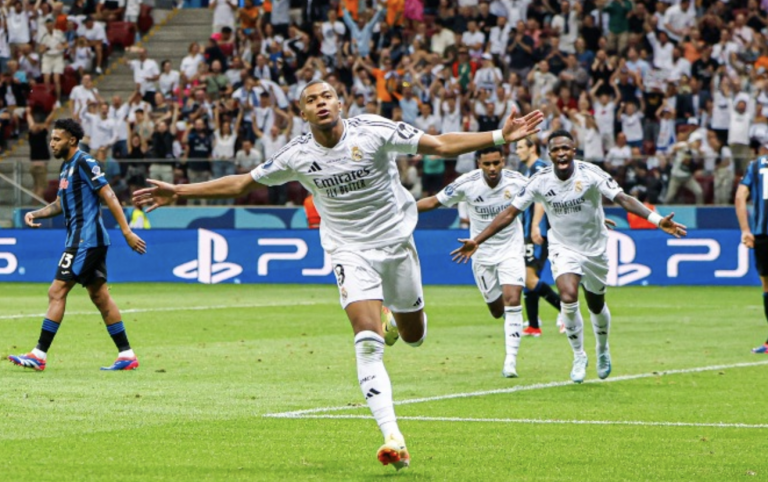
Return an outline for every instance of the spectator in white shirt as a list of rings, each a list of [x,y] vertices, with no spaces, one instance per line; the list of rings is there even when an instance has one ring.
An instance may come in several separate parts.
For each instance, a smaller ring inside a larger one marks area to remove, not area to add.
[[[336,10],[332,8],[328,12],[328,21],[322,23],[320,28],[321,34],[321,43],[320,50],[324,58],[326,65],[331,66],[336,66],[336,54],[338,50],[340,42],[346,31],[346,27],[343,22],[339,21]]]
[[[164,60],[161,65],[162,72],[158,80],[159,91],[166,99],[174,97],[174,92],[180,87],[180,75],[179,71],[173,70],[172,65],[170,60]]]
[[[622,131],[626,138],[627,144],[631,147],[642,147],[643,135],[643,127],[642,123],[643,113],[638,109],[637,105],[633,102],[624,103],[622,102],[619,109],[619,115],[622,127]]]
[[[443,20],[438,17],[434,22],[438,33],[433,34],[430,40],[431,44],[431,51],[438,54],[442,57],[446,48],[455,45],[455,36],[454,32],[446,27]]]
[[[205,62],[205,58],[200,52],[200,45],[193,41],[188,48],[188,54],[182,60],[180,67],[180,73],[186,78],[185,83],[186,82],[193,78],[198,73],[198,64]]]
[[[211,0],[208,8],[214,10],[213,19],[213,33],[220,33],[223,27],[229,27],[235,30],[235,17],[238,7],[238,0]]]
[[[109,148],[117,142],[119,133],[118,127],[114,119],[109,117],[109,111],[110,107],[108,103],[104,102],[100,102],[98,106],[98,114],[93,114],[88,112],[84,113],[84,118],[87,118],[91,126],[89,146],[94,153],[103,147]]]
[[[696,16],[695,7],[690,0],[681,0],[679,4],[672,6],[665,11],[663,18],[660,28],[665,31],[674,42],[680,42],[687,33],[688,29],[695,26],[695,20]]]
[[[103,48],[108,42],[105,29],[104,29],[103,25],[94,21],[93,17],[87,16],[84,22],[78,27],[77,35],[86,38],[89,46],[93,48],[96,54],[96,63],[95,72],[100,75],[102,72],[101,67],[103,60]]]
[[[653,50],[653,64],[655,68],[667,71],[667,72],[671,71],[673,67],[672,54],[674,43],[670,42],[666,31],[660,30],[658,34],[658,37],[648,24],[646,27],[648,31],[646,36]]]
[[[738,14],[735,18],[734,22],[733,39],[740,47],[742,49],[747,48],[752,42],[754,38],[754,32],[752,28],[746,24],[746,19],[744,14]]]
[[[248,139],[242,140],[241,148],[235,155],[236,172],[240,174],[249,172],[263,162],[263,156],[259,150],[254,148],[252,141]]]
[[[6,28],[8,36],[7,40],[10,45],[12,52],[12,58],[16,58],[18,49],[22,46],[30,44],[31,40],[31,36],[30,21],[39,8],[40,0],[36,3],[34,8],[30,12],[25,9],[24,3],[20,0],[16,1],[5,5],[7,11],[6,18]]]
[[[730,30],[724,27],[721,32],[720,42],[714,45],[712,51],[712,57],[721,65],[725,65],[729,75],[733,75],[736,72],[733,66],[740,48],[737,43],[732,40],[732,36]]]
[[[109,118],[114,120],[117,126],[118,134],[117,140],[113,146],[113,156],[116,158],[125,158],[128,153],[127,138],[128,140],[128,130],[127,119],[129,111],[129,106],[123,102],[121,97],[118,95],[112,96],[112,102],[108,114]]]
[[[155,103],[155,94],[157,90],[157,81],[160,77],[160,71],[156,61],[147,57],[147,52],[146,48],[140,47],[135,47],[128,51],[138,52],[139,60],[130,60],[129,65],[133,72],[134,78],[137,88],[142,95],[144,100],[149,103],[154,107]]]
[[[93,83],[90,75],[84,75],[80,85],[74,87],[70,93],[69,97],[70,101],[71,113],[73,117],[78,116],[86,110],[89,102],[101,102],[102,100],[98,93],[97,89],[93,87]]]
[[[631,147],[627,143],[626,135],[620,132],[616,137],[616,145],[610,148],[606,156],[606,170],[613,175],[615,175],[626,165],[631,161],[632,157]]]
[[[476,20],[469,20],[467,24],[468,30],[462,34],[461,40],[463,44],[467,46],[469,50],[470,57],[475,60],[479,59],[483,52],[483,46],[485,42],[485,35],[478,28]]]
[[[673,63],[672,70],[669,77],[671,80],[678,81],[684,76],[691,78],[691,64],[682,54],[682,50],[679,46],[675,46],[673,50]]]
[[[500,15],[497,19],[497,25],[491,28],[489,36],[490,53],[500,58],[504,55],[507,45],[509,39],[509,35],[513,27],[513,24],[508,23],[507,18]],[[434,36],[432,40],[434,46]]]
[[[42,55],[42,72],[45,84],[50,84],[51,78],[53,74],[57,100],[61,98],[61,84],[60,80],[65,68],[64,61],[64,53],[68,45],[63,33],[59,30],[54,28],[54,20],[50,17],[45,20],[45,27],[39,37],[38,42],[39,50]]]
[[[581,2],[575,2],[572,10],[569,1],[561,1],[561,13],[553,17],[551,28],[559,33],[560,42],[559,47],[561,51],[571,54],[576,54],[575,43],[579,35],[579,18],[581,11]]]
[[[728,129],[728,145],[731,149],[738,170],[742,173],[744,169],[751,160],[752,154],[750,147],[749,131],[751,126],[752,112],[748,109],[750,101],[748,94],[744,93],[739,93],[732,102],[731,100],[729,131]]]

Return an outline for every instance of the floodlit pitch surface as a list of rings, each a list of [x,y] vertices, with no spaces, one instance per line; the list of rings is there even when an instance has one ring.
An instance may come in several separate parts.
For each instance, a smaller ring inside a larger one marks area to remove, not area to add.
[[[610,288],[608,298],[613,315],[611,338],[613,373],[604,383],[596,380],[592,327],[587,323],[585,342],[591,360],[585,385],[568,383],[572,350],[554,327],[555,312],[543,305],[544,335],[538,339],[523,339],[518,365],[520,379],[506,380],[500,374],[504,355],[502,321],[492,319],[474,287],[430,287],[425,290],[430,324],[428,341],[418,350],[401,343],[386,350],[385,359],[393,383],[398,415],[412,456],[412,468],[399,474],[377,462],[375,454],[382,440],[357,386],[352,335],[333,286],[300,286],[117,284],[111,288],[142,366],[134,373],[99,372],[115,358],[115,348],[83,289],[71,292],[67,316],[52,348],[45,373],[26,371],[5,362],[0,367],[0,480],[192,480],[367,481],[380,479],[485,481],[520,480],[686,480],[706,481],[761,480],[768,477],[768,357],[749,353],[768,335],[759,288]],[[36,342],[46,304],[46,284],[1,284],[0,347],[3,356],[29,351]]]

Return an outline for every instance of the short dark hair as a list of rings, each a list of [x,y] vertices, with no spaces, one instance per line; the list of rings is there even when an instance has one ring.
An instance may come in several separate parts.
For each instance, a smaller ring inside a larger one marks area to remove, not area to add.
[[[300,93],[299,100],[300,104],[301,104],[305,90],[311,86],[318,84],[327,84],[331,89],[337,96],[338,98],[338,94],[333,86],[330,85],[326,80],[320,79],[313,79],[304,86]]]
[[[490,147],[489,147],[476,151],[476,160],[480,160],[481,156],[486,154],[499,153],[502,157],[503,159],[503,153],[500,147],[494,146]]]
[[[75,138],[79,142],[84,136],[84,132],[82,127],[76,120],[69,118],[55,120],[54,124],[53,129],[58,129],[67,132],[70,136]]]
[[[558,137],[565,137],[571,140],[572,141],[574,140],[572,135],[569,131],[562,129],[556,131],[551,134],[550,135],[547,142],[549,143],[550,142],[554,139]]]
[[[525,143],[529,148],[534,147],[538,153],[539,147],[538,142],[530,137],[526,137],[519,141],[517,142],[525,142]]]

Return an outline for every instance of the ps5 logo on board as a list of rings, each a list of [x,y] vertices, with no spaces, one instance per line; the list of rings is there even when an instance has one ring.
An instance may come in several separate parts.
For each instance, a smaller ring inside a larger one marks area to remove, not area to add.
[[[198,229],[198,250],[197,259],[185,263],[174,268],[173,273],[176,277],[195,280],[204,284],[216,284],[237,276],[243,272],[243,268],[237,264],[225,261],[228,255],[228,242],[222,235],[203,229]]]

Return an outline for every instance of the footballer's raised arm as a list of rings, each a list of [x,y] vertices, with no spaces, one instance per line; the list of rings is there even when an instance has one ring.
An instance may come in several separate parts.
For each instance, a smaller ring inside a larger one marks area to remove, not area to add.
[[[421,154],[435,155],[447,158],[454,158],[462,154],[479,150],[496,145],[501,145],[517,141],[539,131],[537,126],[543,121],[543,115],[541,111],[537,110],[519,118],[515,117],[517,113],[514,109],[507,119],[502,129],[488,132],[455,132],[434,136],[426,134],[422,135],[419,141],[417,152]]]
[[[214,180],[200,183],[175,185],[147,178],[148,183],[154,186],[139,190],[134,193],[133,200],[138,206],[148,206],[147,213],[157,208],[171,204],[178,199],[188,198],[223,199],[240,197],[262,186],[252,178],[250,173],[228,176]]]

